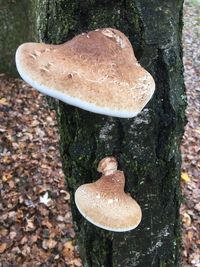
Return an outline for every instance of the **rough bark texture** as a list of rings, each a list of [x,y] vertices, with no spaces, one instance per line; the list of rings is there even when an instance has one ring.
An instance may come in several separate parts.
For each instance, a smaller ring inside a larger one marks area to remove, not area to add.
[[[35,14],[36,0],[15,0],[17,1],[9,0],[0,0],[0,73],[4,72],[16,75],[15,60],[15,52],[17,47],[23,42],[32,41],[36,39],[36,12]]]
[[[179,146],[183,130],[184,118],[184,91],[182,71],[181,37],[182,21],[182,0],[150,0],[127,0],[109,1],[103,0],[71,1],[66,0],[48,1],[40,1],[40,36],[43,41],[53,43],[62,42],[81,32],[107,26],[117,28],[129,36],[139,62],[154,76],[156,83],[156,92],[152,100],[138,117],[131,119],[121,119],[93,114],[61,103],[58,108],[58,116],[60,124],[61,148],[64,169],[70,191],[72,195],[72,209],[75,228],[77,232],[78,244],[85,267],[94,267],[105,266],[109,267],[152,266],[180,266],[180,244],[178,212],[179,206],[179,181],[180,159]],[[143,213],[143,221],[136,230],[126,233],[113,233],[99,229],[86,221],[78,212],[74,204],[73,195],[76,188],[80,185],[97,179],[96,168],[99,160],[108,155],[113,155],[118,159],[120,168],[124,171],[127,178],[126,183],[126,191],[131,193],[141,205]]]
[[[81,255],[85,267],[98,266],[120,267],[137,266],[143,267],[150,266],[180,266],[180,244],[178,212],[179,204],[179,181],[180,159],[179,146],[183,130],[184,114],[184,94],[181,53],[182,1],[176,0],[164,1],[160,0],[154,1],[145,0],[137,1],[132,0],[122,1],[66,1],[58,0],[56,1],[43,1],[40,16],[40,35],[43,41],[56,43],[62,42],[80,32],[107,26],[116,27],[128,35],[132,43],[137,57],[140,62],[154,77],[157,85],[155,94],[152,100],[138,117],[131,119],[120,119],[93,114],[85,111],[62,104],[58,107],[58,115],[60,123],[61,149],[63,160],[63,165],[70,191],[72,195],[72,211]],[[96,169],[98,161],[107,155],[114,155],[119,161],[120,169],[124,170],[127,178],[126,183],[126,191],[131,193],[141,205],[143,212],[143,221],[136,230],[126,233],[113,233],[102,230],[88,223],[77,211],[74,204],[73,195],[75,189],[81,184],[97,179]]]
[[[178,211],[179,207],[179,181],[180,159],[179,145],[183,131],[185,102],[182,68],[181,39],[182,21],[182,0],[170,0],[166,1],[158,0],[89,0],[83,1],[73,0],[38,0],[37,6],[38,18],[38,28],[41,40],[50,43],[60,43],[81,32],[107,26],[119,29],[128,36],[133,45],[137,59],[154,77],[156,82],[156,91],[153,98],[140,115],[132,119],[121,119],[93,114],[61,103],[56,105],[60,127],[61,143],[61,151],[63,159],[63,165],[72,199],[72,210],[78,245],[85,267],[125,267],[136,266],[140,267],[155,266],[165,267],[180,266],[180,243]],[[78,212],[75,206],[73,197],[75,189],[80,185],[97,179],[98,175],[96,171],[98,161],[108,155],[113,155],[118,159],[120,168],[126,175],[126,189],[141,205],[143,213],[143,220],[137,229],[126,233],[113,233],[99,229],[86,221]]]

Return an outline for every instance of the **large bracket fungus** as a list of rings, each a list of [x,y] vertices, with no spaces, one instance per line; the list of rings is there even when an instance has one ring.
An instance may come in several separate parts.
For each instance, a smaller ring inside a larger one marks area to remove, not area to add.
[[[112,231],[118,232],[122,232],[131,230],[137,227],[140,222],[142,217],[142,213],[140,207],[136,201],[130,196],[124,192],[125,179],[123,171],[117,170],[117,160],[113,157],[106,157],[99,162],[98,171],[104,175],[100,179],[95,182],[82,185],[76,190],[75,195],[75,202],[80,213],[89,221],[95,225],[101,228]]]
[[[155,84],[151,75],[144,69],[140,65],[136,59],[131,45],[127,37],[118,30],[110,28],[105,28],[78,35],[71,40],[61,45],[52,45],[41,43],[24,43],[17,49],[16,56],[16,63],[18,71],[23,79],[35,88],[43,93],[56,98],[69,104],[92,112],[97,113],[124,118],[129,118],[137,115],[143,108],[151,98],[155,89]]]
[[[130,118],[135,116],[141,111],[151,98],[155,89],[155,84],[151,75],[140,65],[135,57],[131,44],[127,37],[118,30],[110,28],[104,28],[78,35],[71,40],[61,45],[53,45],[41,43],[24,43],[16,50],[16,65],[19,73],[24,80],[38,90],[45,94],[56,98],[71,105],[96,113],[123,118]],[[98,171],[104,174],[98,181],[80,186],[76,191],[75,196],[75,202],[81,214],[90,222],[106,230],[122,232],[134,229],[140,223],[142,214],[140,207],[134,199],[124,192],[125,177],[122,171],[117,170],[117,163],[114,157],[105,157],[99,164]]]

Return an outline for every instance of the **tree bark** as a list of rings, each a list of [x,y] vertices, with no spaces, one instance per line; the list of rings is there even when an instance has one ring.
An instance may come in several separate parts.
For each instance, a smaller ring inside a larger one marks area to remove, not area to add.
[[[36,0],[14,0],[16,1],[10,0],[0,0],[0,73],[8,73],[14,75],[18,74],[17,73],[15,65],[15,52],[18,46],[24,42],[38,40],[37,35],[36,27],[37,22],[36,17]]]
[[[179,186],[180,164],[181,160],[179,149],[184,124],[185,96],[183,80],[182,52],[181,47],[182,13],[183,0],[170,0],[166,1],[158,0],[88,0],[84,1],[56,0],[37,0],[38,28],[41,40],[48,43],[61,43],[71,38],[78,33],[103,27],[113,27],[119,29],[127,35],[132,43],[137,58],[142,66],[152,74],[156,83],[156,91],[151,101],[137,117],[130,119],[122,119],[95,114],[61,103],[56,102],[60,130],[61,144],[61,152],[63,160],[63,167],[72,199],[72,211],[79,250],[85,267],[126,267],[135,266],[139,267],[156,266],[165,267],[180,266],[180,244],[179,211],[180,195]],[[79,185],[96,180],[98,176],[96,170],[99,159],[111,155],[115,156],[119,162],[119,169],[124,170],[126,177],[126,186],[125,190],[133,196],[141,206],[143,214],[142,222],[137,229],[124,233],[114,233],[97,228],[85,220],[76,209],[74,202],[74,192]]]
[[[61,140],[61,149],[64,170],[72,197],[72,209],[79,250],[85,267],[97,267],[101,266],[114,267],[180,266],[179,200],[180,196],[179,188],[180,160],[179,146],[183,131],[184,119],[184,93],[181,42],[182,18],[182,0],[155,1],[151,0],[101,1],[97,0],[87,1],[46,1],[40,1],[40,36],[43,41],[51,43],[59,43],[67,40],[77,34],[85,31],[108,26],[117,28],[128,36],[133,45],[136,56],[140,63],[153,75],[156,82],[156,91],[154,97],[140,115],[132,119],[121,119],[94,114],[60,103],[57,107]],[[98,176],[96,170],[98,161],[108,155],[113,155],[118,159],[120,168],[126,174],[126,189],[141,205],[143,213],[143,220],[137,229],[126,233],[113,233],[97,228],[85,220],[79,213],[74,204],[74,192],[79,185],[96,180]]]

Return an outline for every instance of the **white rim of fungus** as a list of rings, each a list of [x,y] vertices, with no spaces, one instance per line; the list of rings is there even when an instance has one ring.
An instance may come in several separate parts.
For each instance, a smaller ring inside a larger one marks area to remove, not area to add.
[[[83,212],[80,208],[77,202],[76,198],[76,194],[77,190],[75,193],[75,203],[77,207],[77,208],[84,218],[88,221],[94,225],[98,227],[109,231],[118,232],[124,232],[133,230],[140,224],[141,220],[139,222],[138,224],[131,227],[123,228],[114,228],[108,227],[104,225],[98,223],[94,221]],[[140,208],[141,214],[141,218],[142,220],[142,212]]]
[[[20,54],[19,56],[20,51],[19,51],[21,46],[19,46],[16,52],[15,58],[16,64],[17,69],[20,75],[23,79],[26,82],[31,85],[31,86],[44,94],[45,94],[60,100],[70,105],[75,106],[84,110],[90,111],[91,112],[100,114],[105,115],[122,118],[131,118],[137,116],[138,112],[119,111],[110,109],[109,108],[99,107],[96,106],[87,102],[76,98],[65,94],[65,93],[60,92],[53,88],[48,88],[48,87],[38,83],[31,78],[23,69],[21,66],[20,61]]]

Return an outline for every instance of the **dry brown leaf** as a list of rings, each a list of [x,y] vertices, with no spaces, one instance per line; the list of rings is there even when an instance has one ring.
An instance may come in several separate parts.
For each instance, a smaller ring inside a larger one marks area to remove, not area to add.
[[[28,233],[28,231],[32,231],[35,230],[36,226],[34,224],[34,218],[33,217],[32,218],[25,220],[27,221],[27,225],[26,225],[25,229]]]
[[[4,228],[1,228],[0,231],[0,237],[5,236],[8,234],[8,230]]]
[[[52,223],[50,223],[50,221],[46,218],[42,221],[42,225],[46,226],[49,230],[50,229],[52,228]]]
[[[1,243],[0,246],[0,253],[4,253],[4,251],[5,251],[7,247],[7,243]]]
[[[50,249],[56,248],[54,247],[57,245],[57,241],[56,241],[52,239],[46,240],[47,239],[43,240],[42,245],[42,246],[45,250]]]
[[[0,105],[3,105],[8,106],[9,104],[9,102],[5,99],[7,98],[0,98]]]
[[[22,244],[25,244],[28,240],[27,236],[25,236],[21,239],[20,244],[24,245]]]
[[[194,208],[198,211],[200,212],[200,202],[196,204]]]
[[[24,256],[26,256],[30,254],[31,248],[26,244],[25,244],[22,249],[21,252]]]
[[[69,192],[68,192],[64,190],[60,190],[60,193],[65,195],[64,198],[66,201],[70,200],[70,196]]]
[[[186,236],[187,236],[188,239],[191,243],[193,236],[193,232],[192,231],[188,231]]]
[[[13,178],[12,173],[13,172],[6,172],[8,173],[4,172],[2,178],[3,181],[6,182],[12,179]]]
[[[74,249],[73,241],[69,240],[71,241],[68,241],[64,244],[62,252],[62,254],[65,259],[72,260],[74,257],[74,253],[75,247]]]
[[[10,181],[8,181],[8,183],[9,187],[13,189],[16,185],[14,181],[12,180]]]
[[[182,221],[185,227],[187,227],[191,226],[191,222],[192,222],[191,218],[189,214],[185,212],[183,215]]]
[[[21,222],[24,216],[23,211],[22,209],[18,209],[17,212],[16,216],[16,220],[17,222]]]
[[[39,239],[39,236],[38,235],[34,235],[32,236],[31,237],[31,242],[34,243]]]
[[[8,164],[12,162],[11,156],[10,158],[9,156],[5,155],[3,158],[3,163]]]
[[[58,260],[60,257],[58,253],[54,258],[54,260]]]
[[[189,173],[183,172],[182,171],[181,176],[182,181],[186,182],[184,183],[189,183],[190,182],[190,178],[188,174]]]
[[[12,231],[12,233],[11,231],[9,235],[10,239],[12,239],[16,238],[17,234],[16,232]]]
[[[193,132],[200,134],[200,129],[194,129]]]

